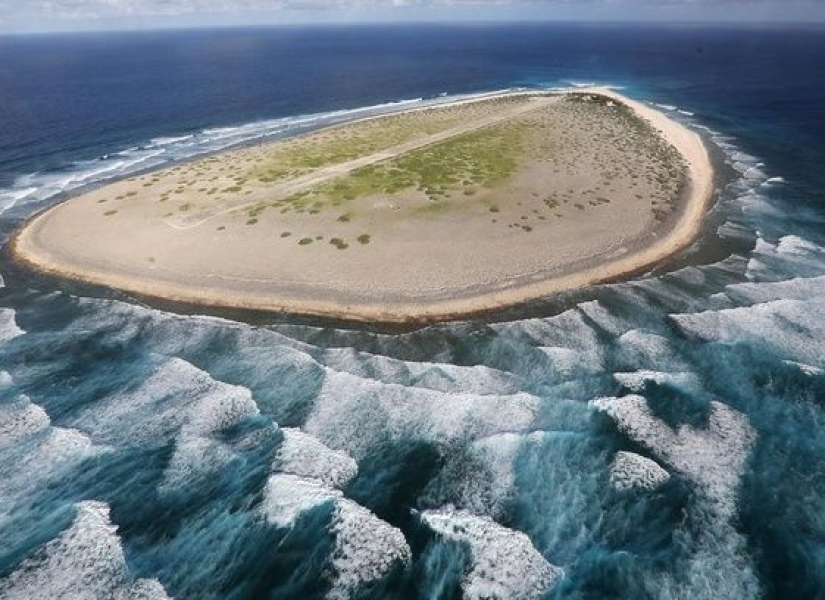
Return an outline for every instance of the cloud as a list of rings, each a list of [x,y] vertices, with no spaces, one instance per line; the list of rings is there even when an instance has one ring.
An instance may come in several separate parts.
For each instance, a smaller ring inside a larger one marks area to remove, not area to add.
[[[769,2],[762,0],[526,0],[8,0],[0,3],[0,19],[4,18],[2,12],[18,9],[49,17],[94,18],[121,16],[171,16],[204,13],[261,13],[286,10],[300,11],[335,10],[366,8],[387,9],[412,6],[421,7],[451,7],[521,5],[552,7],[588,7],[596,9],[600,6],[621,7],[690,7],[768,5],[780,6],[785,3],[780,0]]]
[[[825,21],[825,1],[821,0],[0,0],[0,31],[40,31],[86,29],[148,28],[174,26],[221,26],[299,22],[439,20],[540,20],[547,19],[570,20],[662,20],[783,21]]]

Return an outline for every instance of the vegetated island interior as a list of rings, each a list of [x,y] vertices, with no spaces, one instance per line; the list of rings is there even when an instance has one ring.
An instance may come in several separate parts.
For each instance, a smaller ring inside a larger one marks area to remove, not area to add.
[[[504,306],[639,271],[680,250],[695,237],[712,191],[712,168],[700,136],[661,113],[606,89],[574,92],[509,92],[361,120],[286,139],[235,149],[105,185],[54,206],[27,222],[12,240],[12,256],[39,271],[150,296],[189,303],[388,322],[445,319]]]

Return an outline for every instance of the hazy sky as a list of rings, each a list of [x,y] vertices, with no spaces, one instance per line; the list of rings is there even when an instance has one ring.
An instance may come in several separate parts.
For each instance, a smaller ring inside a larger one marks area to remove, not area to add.
[[[396,21],[505,20],[692,21],[722,21],[726,22],[781,21],[825,22],[825,0],[0,0],[0,32],[19,32],[57,30],[120,29],[257,24]]]

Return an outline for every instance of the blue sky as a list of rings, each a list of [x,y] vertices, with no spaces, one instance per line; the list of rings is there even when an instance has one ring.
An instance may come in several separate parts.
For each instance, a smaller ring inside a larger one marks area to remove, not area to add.
[[[20,32],[65,30],[101,30],[182,27],[347,22],[399,21],[403,22],[472,20],[477,21],[532,20],[709,22],[825,22],[825,0],[0,0],[0,32]]]

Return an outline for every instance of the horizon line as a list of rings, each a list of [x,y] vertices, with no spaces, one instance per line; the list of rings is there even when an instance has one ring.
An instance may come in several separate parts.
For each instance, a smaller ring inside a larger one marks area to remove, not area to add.
[[[434,26],[454,27],[459,26],[476,27],[480,26],[497,27],[534,25],[539,26],[555,25],[572,26],[631,26],[655,28],[662,27],[672,27],[730,29],[766,28],[785,29],[816,29],[825,27],[825,21],[778,20],[750,21],[722,20],[662,20],[604,19],[593,20],[553,18],[540,19],[524,17],[504,20],[451,18],[410,20],[334,21],[294,21],[277,23],[249,24],[234,23],[223,25],[214,23],[190,25],[175,23],[146,26],[135,25],[122,27],[92,28],[58,28],[37,30],[9,31],[0,30],[0,37],[19,37],[61,35],[89,35],[113,33],[145,33],[162,32],[167,33],[205,31],[256,31],[286,29],[308,29],[401,26],[409,27]]]

